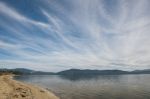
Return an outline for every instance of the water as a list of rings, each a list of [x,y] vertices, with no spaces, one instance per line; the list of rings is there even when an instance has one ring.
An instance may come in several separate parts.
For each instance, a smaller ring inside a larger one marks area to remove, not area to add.
[[[92,77],[70,77],[51,75],[34,75],[30,76],[19,76],[14,79],[16,79],[25,82],[37,85],[48,89],[53,92],[57,95],[62,99],[150,99],[150,75],[111,75]]]

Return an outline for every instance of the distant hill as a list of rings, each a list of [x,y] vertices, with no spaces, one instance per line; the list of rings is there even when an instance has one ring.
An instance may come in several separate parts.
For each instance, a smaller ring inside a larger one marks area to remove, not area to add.
[[[150,69],[146,69],[144,70],[138,70],[132,71],[129,73],[134,74],[150,74]]]
[[[69,69],[71,70],[67,70],[59,72],[56,74],[63,75],[116,75],[123,74],[127,74],[130,72],[119,70],[91,70],[85,69],[87,70],[73,69]]]
[[[140,70],[130,71],[114,70],[93,70],[87,69],[83,70],[77,69],[71,69],[63,71],[57,72],[58,73],[48,72],[38,71],[22,68],[18,68],[14,69],[0,69],[0,73],[4,72],[16,74],[25,75],[56,75],[71,76],[88,76],[103,75],[114,75],[129,74],[150,74],[150,69]]]
[[[69,69],[71,70],[67,70],[59,72],[56,74],[63,75],[113,75],[128,74],[150,74],[150,69],[140,70],[129,71],[115,70],[91,70],[87,69],[83,70],[77,69]]]
[[[6,73],[4,72],[10,73],[22,75],[51,75],[56,73],[48,72],[36,71],[28,69],[22,68],[18,68],[14,69],[0,69],[1,74],[2,72]]]

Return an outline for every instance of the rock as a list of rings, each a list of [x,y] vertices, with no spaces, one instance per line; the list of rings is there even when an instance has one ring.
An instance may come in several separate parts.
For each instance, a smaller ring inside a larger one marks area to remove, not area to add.
[[[26,95],[25,94],[21,94],[21,97],[26,97]]]
[[[40,90],[40,92],[46,92],[44,90]]]

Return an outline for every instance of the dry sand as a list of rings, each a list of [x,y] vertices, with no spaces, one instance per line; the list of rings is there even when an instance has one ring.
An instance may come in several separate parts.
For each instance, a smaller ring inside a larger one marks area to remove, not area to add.
[[[31,85],[22,83],[18,81],[13,80],[12,77],[14,76],[10,75],[4,75],[0,76],[0,99],[60,99],[52,93],[44,89]]]

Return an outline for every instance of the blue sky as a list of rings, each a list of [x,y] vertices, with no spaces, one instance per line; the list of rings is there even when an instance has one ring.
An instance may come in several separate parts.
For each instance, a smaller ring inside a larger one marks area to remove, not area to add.
[[[4,68],[28,68],[37,70],[50,71],[58,71],[72,68],[87,69],[117,69],[126,70],[145,69],[150,68],[150,12],[149,14],[150,6],[150,0],[0,0],[0,66]]]

